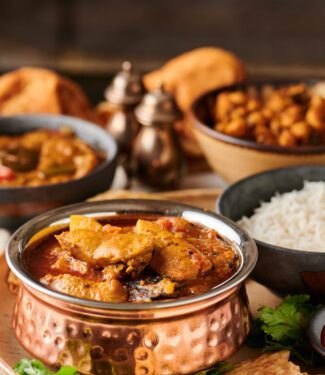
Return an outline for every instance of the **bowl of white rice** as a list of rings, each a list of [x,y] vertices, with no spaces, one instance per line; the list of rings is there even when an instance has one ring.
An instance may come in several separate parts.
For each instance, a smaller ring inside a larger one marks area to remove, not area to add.
[[[258,262],[252,276],[261,283],[281,293],[296,293],[308,290],[319,295],[325,295],[325,165],[317,165],[313,166],[299,166],[276,169],[254,175],[239,181],[225,190],[217,202],[217,211],[235,222],[255,239],[259,252]]]

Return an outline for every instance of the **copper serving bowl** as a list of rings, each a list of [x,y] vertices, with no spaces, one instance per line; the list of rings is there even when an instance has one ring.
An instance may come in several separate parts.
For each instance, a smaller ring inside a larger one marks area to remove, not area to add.
[[[245,340],[250,330],[250,317],[244,281],[253,269],[257,259],[257,249],[252,239],[229,220],[210,212],[187,205],[164,201],[142,200],[116,200],[72,205],[57,209],[41,215],[29,221],[13,234],[7,248],[7,261],[11,269],[22,282],[13,315],[13,330],[19,342],[35,357],[50,365],[76,365],[81,372],[89,374],[135,374],[140,375],[189,374],[211,366],[227,358],[239,349]],[[234,276],[222,284],[202,294],[172,300],[147,303],[108,303],[78,298],[53,291],[31,278],[21,264],[21,256],[28,241],[33,235],[45,227],[69,220],[70,214],[82,214],[94,216],[114,215],[125,213],[150,213],[164,215],[178,216],[216,230],[234,243],[242,260],[240,268]]]

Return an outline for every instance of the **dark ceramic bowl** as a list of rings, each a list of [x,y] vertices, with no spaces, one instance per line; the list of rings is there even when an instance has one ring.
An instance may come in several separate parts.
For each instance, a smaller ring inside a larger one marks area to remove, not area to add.
[[[324,358],[325,358],[325,347],[322,345],[321,340],[321,336],[322,330],[325,325],[325,306],[324,306],[316,313],[314,315],[310,321],[308,329],[308,334],[312,345],[317,352]]]
[[[259,282],[281,293],[297,293],[305,291],[307,287],[316,295],[325,295],[325,283],[319,283],[321,279],[325,280],[325,253],[295,250],[275,246],[255,239],[258,249],[259,255],[256,267],[252,275]],[[316,181],[325,181],[325,166],[312,165],[310,166],[299,166],[276,169],[254,175],[239,181],[226,189],[217,202],[217,211],[223,215],[236,222],[244,215],[250,217],[253,213],[254,209],[258,207],[261,201],[269,201],[272,196],[277,192],[282,193],[303,188],[303,180]]]
[[[253,141],[233,137],[217,131],[213,127],[215,122],[214,117],[215,101],[217,96],[223,92],[239,90],[246,92],[250,86],[259,91],[266,85],[276,88],[286,85],[304,82],[309,86],[316,84],[318,80],[301,81],[303,80],[291,80],[289,81],[277,81],[249,82],[221,88],[210,91],[199,97],[193,104],[191,108],[189,118],[192,130],[197,140],[202,151],[211,167],[227,181],[232,183],[253,174],[276,168],[297,165],[306,165],[325,164],[325,145],[300,147],[283,147],[279,146],[263,145]]]
[[[50,129],[58,129],[63,126],[67,126],[73,130],[79,138],[96,149],[106,152],[107,156],[106,160],[91,173],[85,177],[63,183],[36,187],[0,187],[0,227],[4,228],[13,229],[17,227],[32,217],[56,207],[72,203],[81,201],[91,196],[104,191],[110,187],[115,173],[116,165],[117,148],[116,143],[110,135],[105,131],[92,123],[79,119],[67,116],[47,115],[20,115],[22,116],[4,117],[0,117],[0,134],[14,135],[41,128]]]

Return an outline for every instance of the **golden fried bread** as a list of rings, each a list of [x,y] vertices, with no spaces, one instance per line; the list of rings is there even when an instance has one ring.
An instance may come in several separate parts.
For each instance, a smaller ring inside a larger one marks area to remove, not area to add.
[[[179,106],[186,115],[194,100],[207,91],[220,87],[244,81],[247,76],[246,68],[242,62],[233,54],[220,48],[212,47],[203,47],[185,53],[168,61],[163,67],[144,76],[144,82],[145,86],[149,91],[157,88],[159,82],[162,81],[166,90],[170,92],[174,95]],[[186,123],[186,119],[177,124],[177,131],[182,135],[180,138],[182,145],[189,154],[196,155],[200,154],[200,152],[189,127]]]
[[[290,352],[286,350],[277,352],[264,354],[252,360],[246,361],[238,365],[235,369],[225,374],[229,375],[295,375],[302,374],[299,367],[289,361]]]
[[[79,86],[67,78],[60,75],[50,70],[38,68],[25,67],[0,76],[0,115],[11,115],[29,113],[39,113],[64,114],[85,119],[94,122],[100,122],[98,115],[92,108],[87,98]]]
[[[209,90],[226,85],[230,85],[245,80],[247,76],[246,70],[242,62],[236,56],[229,52],[219,48],[211,47],[205,47],[190,51],[172,59],[168,62],[160,69],[144,75],[144,83],[147,89],[151,90],[155,89],[160,81],[164,82],[165,89],[171,92],[176,98],[178,104],[183,111],[187,111],[195,99],[203,93]]]

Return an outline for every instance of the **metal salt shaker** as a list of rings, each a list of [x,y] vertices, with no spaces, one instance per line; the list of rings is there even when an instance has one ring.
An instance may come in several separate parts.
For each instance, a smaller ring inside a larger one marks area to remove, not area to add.
[[[141,75],[133,71],[131,63],[126,60],[122,65],[122,70],[117,73],[112,82],[105,91],[105,97],[107,100],[111,111],[111,115],[106,125],[106,129],[118,143],[119,149],[122,154],[130,155],[130,153],[133,141],[138,131],[139,127],[134,115],[134,108],[140,102],[145,91],[142,81]]]
[[[165,91],[161,83],[159,88],[146,94],[139,105],[135,108],[135,115],[138,122],[142,125],[134,143],[133,156],[135,167],[135,174],[140,181],[148,185],[158,188],[166,189],[176,185],[184,174],[186,167],[185,160],[174,129],[174,123],[179,120],[182,116],[173,96]]]

